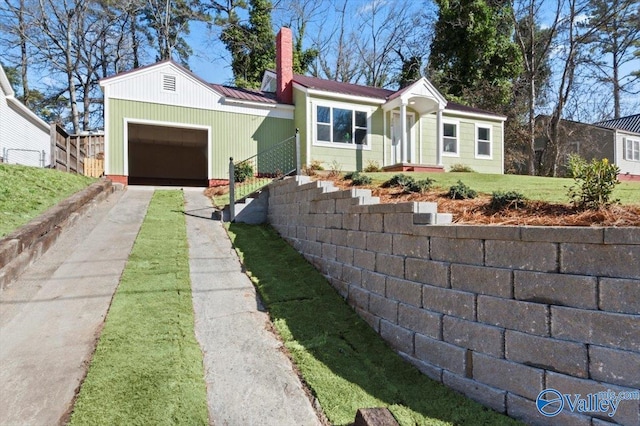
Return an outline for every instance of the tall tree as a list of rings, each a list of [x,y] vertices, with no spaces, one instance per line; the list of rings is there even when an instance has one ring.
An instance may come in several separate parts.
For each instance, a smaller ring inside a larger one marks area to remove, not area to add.
[[[290,27],[294,35],[293,66],[295,74],[307,74],[311,65],[316,59],[319,53],[318,49],[314,47],[306,49],[303,47],[306,39],[308,26],[320,17],[321,14],[326,14],[326,6],[325,2],[316,0],[283,0],[276,3],[278,7],[274,7],[273,17],[278,27]]]
[[[439,7],[438,19],[435,25],[435,35],[431,45],[431,50],[428,67],[428,75],[443,92],[460,100],[473,94],[474,99],[466,100],[475,106],[495,110],[508,104],[512,95],[512,81],[521,71],[521,62],[517,47],[512,39],[514,25],[511,16],[511,8],[509,0],[435,0]]]
[[[272,26],[271,19],[272,4],[270,0],[250,0],[247,6],[249,10],[249,22],[245,24],[241,22],[236,9],[228,10],[226,18],[218,16],[216,23],[223,27],[220,37],[230,53],[232,57],[231,65],[236,85],[240,87],[259,87],[265,69],[273,67],[275,62],[275,37]],[[242,6],[238,3],[237,7]]]
[[[633,69],[625,73],[625,65],[637,59],[634,54],[640,50],[640,4],[635,0],[591,0],[592,14],[587,25],[594,26],[594,32],[592,38],[589,42],[591,55],[589,59],[589,63],[594,71],[596,79],[610,87],[613,93],[614,111],[614,118],[619,118],[621,114],[621,97],[623,93],[638,94],[637,83],[640,78],[637,68],[634,76]]]
[[[197,0],[146,0],[146,4],[142,12],[146,25],[146,33],[150,44],[155,45],[157,50],[156,60],[176,59],[184,65],[188,67],[188,60],[192,50],[184,37],[190,33],[189,24],[193,21],[205,21],[208,17],[203,4]]]
[[[523,65],[523,72],[515,81],[516,85],[515,90],[516,97],[521,94],[526,99],[527,111],[527,125],[528,129],[526,149],[527,153],[527,170],[530,175],[535,175],[537,171],[535,148],[535,128],[536,102],[540,96],[541,86],[548,83],[550,72],[549,57],[552,46],[560,21],[562,2],[558,1],[550,24],[546,29],[541,29],[541,16],[544,0],[524,0],[514,4],[512,8],[512,16],[514,27],[514,36]]]
[[[21,94],[20,98],[27,107],[33,107],[31,93],[28,76],[28,71],[30,63],[30,35],[33,31],[33,19],[28,8],[33,8],[34,4],[28,4],[26,0],[5,0],[0,9],[2,16],[2,22],[0,25],[0,30],[7,35],[0,40],[6,47],[6,52],[11,47],[16,45],[19,47],[20,55],[19,61]]]

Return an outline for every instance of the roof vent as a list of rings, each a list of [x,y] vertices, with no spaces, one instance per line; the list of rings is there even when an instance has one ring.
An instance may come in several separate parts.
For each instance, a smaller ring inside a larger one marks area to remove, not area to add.
[[[163,91],[176,92],[176,76],[172,75],[163,75],[162,78],[162,87]]]

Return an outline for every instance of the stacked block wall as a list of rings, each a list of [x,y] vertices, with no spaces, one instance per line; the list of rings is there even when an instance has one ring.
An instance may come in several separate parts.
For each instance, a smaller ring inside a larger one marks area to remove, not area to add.
[[[640,387],[640,228],[618,228],[428,225],[448,217],[436,213],[434,203],[380,204],[366,189],[339,190],[330,183],[298,177],[270,185],[269,222],[284,238],[322,272],[341,295],[399,354],[428,376],[493,409],[532,424],[599,425],[609,421],[627,425],[640,425],[640,401],[622,401],[615,416],[572,413],[565,409],[557,417],[545,418],[537,411],[535,401],[541,391],[550,387],[565,393],[584,395],[601,391],[637,391]]]

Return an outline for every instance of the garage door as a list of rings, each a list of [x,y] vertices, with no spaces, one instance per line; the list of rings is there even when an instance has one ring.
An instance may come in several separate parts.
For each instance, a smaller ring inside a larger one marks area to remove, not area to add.
[[[207,165],[207,130],[170,127],[128,123],[128,158],[129,184],[184,186],[208,186]]]

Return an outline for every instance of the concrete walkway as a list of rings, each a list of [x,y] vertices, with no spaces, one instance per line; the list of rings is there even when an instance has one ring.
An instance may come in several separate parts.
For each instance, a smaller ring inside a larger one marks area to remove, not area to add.
[[[269,329],[270,321],[260,304],[253,285],[243,271],[238,258],[220,222],[211,220],[212,209],[209,200],[199,191],[185,191],[187,218],[187,231],[190,249],[190,267],[196,323],[196,336],[204,352],[205,378],[207,383],[209,412],[212,423],[219,426],[226,425],[321,425],[288,358],[279,350],[282,344]]]
[[[63,234],[55,245],[0,295],[0,425],[55,425],[65,418],[69,411],[77,388],[84,376],[98,335],[153,192],[148,189],[129,188],[126,192],[117,192],[98,205]]]
[[[155,188],[130,186],[125,192],[117,192],[98,205],[59,238],[58,242],[17,280],[0,294],[0,425],[56,425],[64,421],[70,412],[75,393],[85,374],[105,317]],[[196,334],[203,350],[210,417],[214,425],[320,425],[319,421],[288,358],[280,351],[281,343],[270,331],[268,315],[262,311],[253,286],[245,274],[220,222],[211,220],[212,207],[200,189],[185,190],[191,274],[196,322]]]

